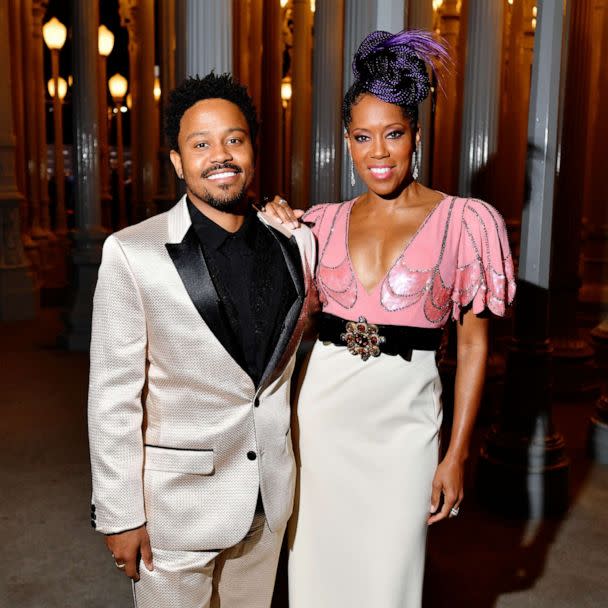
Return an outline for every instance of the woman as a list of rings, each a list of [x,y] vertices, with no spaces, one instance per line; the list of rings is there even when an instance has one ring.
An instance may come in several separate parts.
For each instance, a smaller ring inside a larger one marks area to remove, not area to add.
[[[352,201],[314,206],[302,219],[311,224],[319,244],[316,279],[322,306],[318,340],[314,345],[296,407],[300,463],[299,489],[290,540],[290,608],[413,608],[421,605],[421,598],[427,525],[457,514],[463,495],[463,471],[482,390],[487,354],[487,310],[502,316],[514,296],[513,266],[503,220],[494,208],[482,201],[446,196],[414,181],[422,136],[418,123],[418,106],[431,90],[426,64],[447,59],[445,50],[425,32],[373,32],[362,42],[353,62],[355,82],[344,98],[343,111],[346,138],[354,167],[368,190]],[[435,359],[443,327],[451,316],[457,323],[458,343],[454,419],[449,445],[442,461],[438,463],[438,437],[441,421],[441,387]],[[273,203],[268,210],[286,222],[295,219],[288,208]]]

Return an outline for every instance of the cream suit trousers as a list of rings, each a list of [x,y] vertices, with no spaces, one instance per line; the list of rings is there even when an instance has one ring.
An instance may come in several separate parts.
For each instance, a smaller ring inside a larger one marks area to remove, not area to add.
[[[151,573],[140,561],[140,580],[133,584],[134,608],[269,608],[271,603],[277,567],[284,529],[270,532],[263,514],[257,514],[246,537],[236,545],[221,551],[171,551],[152,548],[154,569]]]

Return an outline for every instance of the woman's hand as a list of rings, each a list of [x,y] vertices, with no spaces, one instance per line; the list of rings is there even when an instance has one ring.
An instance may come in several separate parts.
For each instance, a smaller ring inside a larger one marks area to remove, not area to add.
[[[464,464],[458,461],[445,458],[439,465],[436,471],[432,485],[432,494],[430,510],[431,514],[426,522],[430,525],[450,516],[451,509],[458,509],[463,498],[463,490]],[[443,495],[443,505],[440,512],[437,513],[442,493]]]
[[[265,202],[262,211],[270,216],[281,224],[283,224],[292,229],[296,229],[300,227],[299,219],[303,216],[305,212],[299,209],[293,210],[285,200],[277,195],[270,201]]]

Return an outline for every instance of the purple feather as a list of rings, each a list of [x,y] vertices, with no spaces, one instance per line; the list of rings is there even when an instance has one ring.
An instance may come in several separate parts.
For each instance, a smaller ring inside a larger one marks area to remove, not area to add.
[[[431,89],[431,84],[427,70],[427,65],[432,69],[441,86],[440,72],[448,68],[452,62],[445,45],[434,37],[433,33],[419,30],[410,30],[394,34],[384,31],[374,31],[364,39],[354,57],[352,68],[356,80],[360,81],[367,90],[381,99],[390,103],[412,105],[420,103],[427,97]]]
[[[376,47],[377,50],[390,48],[400,46],[404,46],[414,51],[419,58],[431,67],[437,77],[438,68],[443,69],[448,67],[452,62],[450,55],[444,43],[440,42],[431,32],[422,30],[404,30],[378,43]]]

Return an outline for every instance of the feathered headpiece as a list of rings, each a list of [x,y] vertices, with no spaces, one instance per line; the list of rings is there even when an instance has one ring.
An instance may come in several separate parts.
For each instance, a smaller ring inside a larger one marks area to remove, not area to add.
[[[383,31],[374,31],[364,39],[354,57],[352,68],[355,77],[365,89],[384,101],[397,104],[416,105],[423,101],[430,92],[431,84],[426,66],[429,65],[436,75],[450,64],[451,60],[446,47],[429,32],[418,30],[411,30],[393,34]]]

